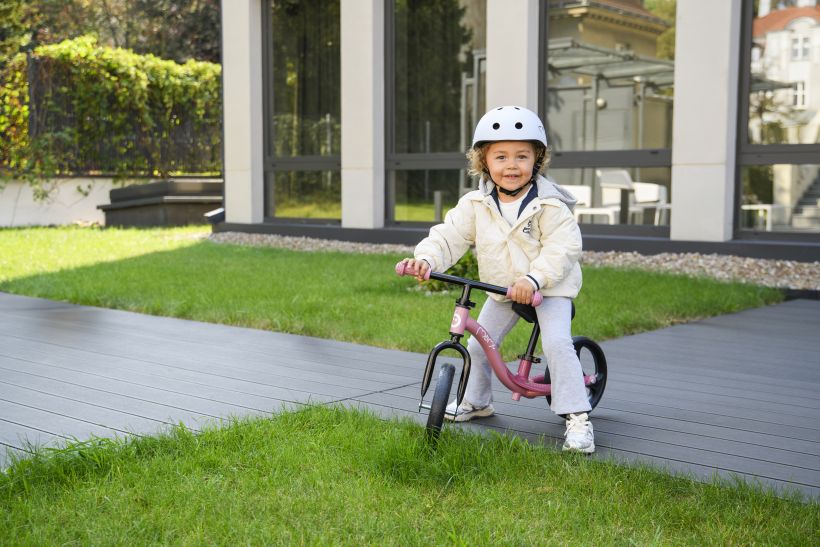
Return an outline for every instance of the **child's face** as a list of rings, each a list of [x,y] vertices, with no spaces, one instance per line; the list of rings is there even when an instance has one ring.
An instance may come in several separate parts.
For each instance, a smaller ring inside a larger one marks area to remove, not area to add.
[[[490,144],[485,155],[485,161],[492,180],[498,185],[507,190],[514,190],[529,182],[532,177],[535,160],[535,150],[533,145],[526,141],[500,141]]]

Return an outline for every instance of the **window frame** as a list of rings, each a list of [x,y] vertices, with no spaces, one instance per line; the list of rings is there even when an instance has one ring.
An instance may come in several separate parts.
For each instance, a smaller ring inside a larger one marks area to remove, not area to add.
[[[672,170],[672,147],[668,148],[653,148],[618,150],[601,150],[567,151],[553,150],[550,167],[558,169],[571,168],[625,168],[666,167]],[[538,112],[549,134],[549,91],[548,76],[549,8],[548,2],[539,2],[538,14]],[[634,225],[611,225],[582,224],[583,232],[604,235],[624,235],[669,238],[670,226]]]
[[[273,80],[274,66],[272,20],[273,0],[265,0],[262,4],[262,33],[263,49],[262,53],[263,131],[263,199],[264,207],[263,222],[270,223],[333,225],[341,226],[341,219],[301,218],[278,217],[269,215],[269,181],[279,172],[302,171],[341,171],[341,154],[323,156],[311,155],[292,157],[277,157],[274,152],[274,143],[271,117],[274,110]]]
[[[753,40],[752,31],[754,16],[752,2],[742,2],[740,44],[739,52],[740,58],[738,85],[735,181],[733,224],[734,239],[743,240],[778,241],[798,241],[817,242],[820,237],[819,233],[779,232],[762,232],[741,227],[740,209],[743,193],[741,172],[744,167],[758,165],[797,164],[817,164],[820,157],[820,143],[808,144],[751,144],[749,138],[749,115],[751,79],[751,51]]]
[[[396,36],[395,21],[395,0],[387,0],[385,4],[384,42],[384,77],[385,109],[384,113],[385,127],[385,227],[428,227],[434,223],[399,221],[394,219],[395,201],[395,190],[392,186],[392,173],[396,171],[409,170],[445,170],[466,171],[468,167],[465,152],[436,152],[396,153],[396,116],[396,67],[395,56],[396,52],[395,41]]]

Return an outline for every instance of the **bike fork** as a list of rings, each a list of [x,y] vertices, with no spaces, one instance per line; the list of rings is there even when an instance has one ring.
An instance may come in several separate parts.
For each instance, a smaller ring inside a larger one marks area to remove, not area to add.
[[[442,342],[433,348],[429,355],[423,377],[421,388],[421,399],[419,405],[419,411],[422,409],[430,410],[430,405],[423,402],[424,397],[428,391],[437,359],[440,353],[445,350],[450,349],[454,350],[460,354],[463,364],[458,386],[457,391],[457,407],[461,405],[469,376],[471,362],[470,355],[464,346],[459,341],[457,336],[452,339]]]

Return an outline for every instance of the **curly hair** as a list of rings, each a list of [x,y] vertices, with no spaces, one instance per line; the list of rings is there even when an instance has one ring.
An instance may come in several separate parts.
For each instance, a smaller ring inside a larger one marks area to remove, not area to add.
[[[474,148],[470,148],[466,154],[469,164],[469,174],[472,176],[482,176],[487,170],[485,159],[486,151],[493,142],[486,142]],[[549,146],[545,147],[540,143],[536,141],[527,141],[533,145],[536,153],[536,163],[541,162],[539,169],[537,174],[543,175],[546,171],[551,160],[551,149]]]

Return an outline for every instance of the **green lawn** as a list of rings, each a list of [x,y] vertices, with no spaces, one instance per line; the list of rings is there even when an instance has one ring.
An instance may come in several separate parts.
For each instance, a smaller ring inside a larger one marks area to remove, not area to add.
[[[205,228],[137,230],[54,228],[0,230],[0,291],[104,307],[293,333],[426,353],[434,345],[447,337],[455,294],[419,292],[413,279],[397,277],[392,270],[401,255],[371,255],[328,252],[309,253],[277,249],[215,244],[195,237]],[[707,279],[604,268],[584,268],[584,287],[576,302],[578,313],[573,325],[573,332],[601,340],[780,301],[783,295],[776,290],[735,283],[729,284]],[[504,344],[505,358],[512,359],[524,348],[530,329],[522,320]],[[485,295],[475,292],[475,300],[482,304]]]
[[[408,421],[383,421],[362,412],[316,407],[263,419],[246,420],[196,435],[180,428],[164,436],[117,442],[100,440],[20,462],[0,477],[0,545],[182,544],[439,545],[818,545],[819,506],[781,498],[744,485],[705,484],[642,467],[616,465],[530,445],[519,439],[494,434],[482,437],[446,428],[435,453],[428,451],[421,428]]]

